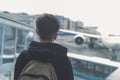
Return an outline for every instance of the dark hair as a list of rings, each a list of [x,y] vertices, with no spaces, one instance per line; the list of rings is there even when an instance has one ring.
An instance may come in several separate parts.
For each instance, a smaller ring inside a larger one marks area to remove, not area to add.
[[[57,19],[54,15],[45,13],[45,14],[40,15],[36,20],[36,27],[39,37],[43,40],[51,40],[53,35],[53,34],[58,32],[60,27],[59,25],[59,21]]]

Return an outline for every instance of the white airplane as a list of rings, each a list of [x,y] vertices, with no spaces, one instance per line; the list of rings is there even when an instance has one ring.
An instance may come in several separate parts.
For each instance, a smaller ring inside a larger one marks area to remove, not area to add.
[[[96,46],[101,47],[107,49],[110,53],[111,58],[114,60],[118,59],[117,58],[116,53],[117,50],[120,50],[120,36],[107,36],[106,38],[106,36],[91,34],[78,32],[67,30],[60,29],[60,31],[58,33],[58,39],[57,40],[62,42],[63,44],[68,43],[71,45],[72,44],[78,45],[77,46],[77,47],[81,46],[85,44],[87,44],[90,48],[94,48]],[[111,51],[113,52],[110,52]]]

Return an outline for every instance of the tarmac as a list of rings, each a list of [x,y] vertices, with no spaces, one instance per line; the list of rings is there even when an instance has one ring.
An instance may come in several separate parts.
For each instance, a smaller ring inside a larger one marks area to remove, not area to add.
[[[68,48],[68,52],[72,52],[76,54],[86,55],[87,56],[91,56],[103,58],[115,61],[120,62],[120,50],[118,50],[114,53],[111,51],[105,48],[98,47],[96,46],[93,48],[89,48],[88,44],[80,45],[76,45],[75,43],[71,43],[59,42],[55,42],[58,43]],[[116,59],[111,58],[113,57],[116,56]]]

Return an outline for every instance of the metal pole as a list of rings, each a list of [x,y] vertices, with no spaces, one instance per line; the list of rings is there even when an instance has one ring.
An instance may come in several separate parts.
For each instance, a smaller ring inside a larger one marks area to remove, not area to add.
[[[9,75],[9,80],[12,80],[11,77],[12,79],[11,75],[12,77],[11,72],[10,70]]]
[[[2,40],[1,53],[1,60],[0,64],[2,65],[3,61],[3,57],[2,57],[4,53],[3,54],[4,45],[4,41],[5,29],[5,25],[3,23],[3,27],[2,31],[3,29],[2,34]]]

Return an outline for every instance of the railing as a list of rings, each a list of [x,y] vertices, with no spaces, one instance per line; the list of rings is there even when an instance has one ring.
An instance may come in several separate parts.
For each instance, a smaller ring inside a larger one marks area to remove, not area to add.
[[[115,78],[115,80],[119,80],[120,80],[120,76],[119,78],[118,73],[120,73],[120,63],[108,60],[108,59],[101,58],[95,57],[86,56],[78,54],[72,53],[68,53],[68,55],[70,58],[73,68],[74,75],[80,77],[81,79],[81,77],[87,80],[114,80],[113,78]]]

